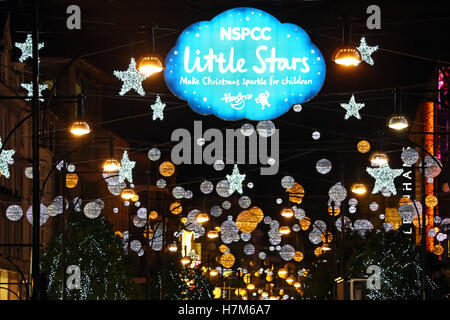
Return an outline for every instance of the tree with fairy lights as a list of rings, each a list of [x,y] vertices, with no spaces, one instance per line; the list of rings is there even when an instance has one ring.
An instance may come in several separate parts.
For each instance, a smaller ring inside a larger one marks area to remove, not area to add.
[[[102,216],[92,220],[82,214],[73,212],[65,228],[64,235],[60,232],[53,235],[41,261],[41,272],[46,276],[47,288],[47,295],[49,299],[61,299],[63,273],[68,266],[78,266],[80,270],[80,289],[74,288],[70,290],[64,283],[65,299],[72,300],[109,300],[138,298],[125,258],[124,251],[121,239],[113,232],[111,224]],[[65,274],[66,279],[70,274]],[[63,242],[64,244],[64,255],[63,252]]]
[[[347,263],[347,267],[352,278],[366,278],[370,276],[367,272],[369,266],[378,266],[380,271],[380,284],[379,288],[369,288],[363,287],[362,296],[372,300],[403,299],[420,299],[421,293],[421,276],[422,272],[420,260],[420,252],[413,239],[409,236],[400,231],[391,231],[387,232],[375,232],[367,233],[362,241],[364,242],[363,246],[354,251]],[[432,287],[436,286],[431,279],[427,278],[428,285]]]
[[[197,267],[192,268],[188,267],[177,266],[177,264],[172,264],[170,268],[164,272],[158,272],[154,295],[160,294],[161,287],[163,284],[164,288],[163,300],[206,300],[213,299],[212,289],[213,289],[206,277],[204,272],[201,268]],[[159,297],[154,296],[153,299],[159,299]]]

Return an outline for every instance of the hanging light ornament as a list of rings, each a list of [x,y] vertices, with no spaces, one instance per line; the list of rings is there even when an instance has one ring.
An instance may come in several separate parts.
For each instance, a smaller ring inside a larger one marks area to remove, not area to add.
[[[347,196],[347,192],[340,182],[338,182],[330,188],[328,193],[330,197],[333,201],[337,201],[339,202],[343,201],[346,197]]]
[[[380,167],[385,165],[388,164],[389,160],[389,159],[386,153],[382,152],[373,152],[370,157],[369,160],[370,161],[372,166],[376,167]]]
[[[156,161],[160,159],[161,155],[161,151],[157,148],[153,148],[148,151],[148,158],[152,161]]]
[[[362,37],[361,36],[359,48],[358,46],[357,49],[361,55],[361,59],[370,65],[373,65],[374,63],[372,57],[371,58],[372,53],[373,53],[378,50],[378,45],[376,46],[369,46],[367,45],[365,37]]]
[[[78,120],[73,122],[69,129],[70,133],[78,137],[83,136],[90,133],[92,131],[89,125],[86,121],[82,120]]]
[[[145,80],[146,76],[139,72],[136,67],[136,63],[134,58],[131,58],[129,66],[126,71],[114,71],[114,75],[120,80],[123,81],[122,88],[118,95],[123,95],[129,91],[129,90],[133,89],[142,96],[145,96],[145,92],[142,86],[142,81]]]
[[[329,160],[324,158],[317,161],[316,165],[316,169],[318,173],[322,174],[326,174],[330,172],[332,168],[332,164]]]
[[[417,151],[414,149],[410,147],[409,147],[404,150],[403,150],[401,154],[401,158],[404,164],[408,166],[414,165],[418,160],[419,159],[419,155]]]
[[[2,175],[6,177],[4,178],[9,178],[10,177],[9,166],[10,165],[14,163],[14,161],[12,157],[14,155],[15,151],[16,150],[5,150],[3,149],[0,154],[0,175]],[[0,149],[2,146],[1,137],[0,139]]]
[[[22,208],[18,205],[10,205],[6,210],[6,217],[11,221],[18,221],[23,216],[23,212]]]
[[[91,219],[95,219],[96,218],[100,215],[101,211],[101,209],[99,205],[97,203],[93,202],[90,202],[86,204],[83,210],[85,216]]]
[[[358,142],[357,147],[358,152],[363,153],[368,153],[366,152],[370,151],[371,146],[369,142],[365,140],[362,140]]]
[[[151,105],[151,109],[153,110],[152,120],[154,120],[158,119],[163,120],[164,116],[163,112],[165,107],[166,107],[166,104],[162,102],[159,95],[157,95],[156,99],[154,104]]]
[[[165,177],[169,177],[173,175],[175,171],[175,167],[173,163],[169,161],[168,161],[161,163],[161,165],[159,167],[159,171],[161,175]]]

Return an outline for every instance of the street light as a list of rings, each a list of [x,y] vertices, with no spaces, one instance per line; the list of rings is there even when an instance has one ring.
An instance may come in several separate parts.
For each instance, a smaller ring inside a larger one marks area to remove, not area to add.
[[[199,223],[203,223],[209,221],[209,217],[208,214],[204,213],[199,213],[196,218],[196,221]]]
[[[386,153],[377,151],[376,151],[372,153],[369,159],[371,163],[372,166],[380,167],[388,163],[389,159]]]
[[[126,200],[130,200],[136,196],[136,195],[133,189],[129,188],[124,188],[126,189],[123,189],[120,195],[122,199]]]
[[[358,195],[362,195],[366,193],[367,191],[367,189],[365,185],[361,183],[354,183],[351,187],[351,191],[354,193]]]
[[[355,67],[361,63],[362,59],[360,54],[357,50],[357,49],[351,46],[345,46],[338,48],[335,52],[332,59],[336,64],[345,66],[346,67]]]
[[[102,167],[103,165],[103,171],[106,173],[112,173],[117,172],[120,168],[120,164],[116,159],[112,158],[111,158],[104,161]]]
[[[183,266],[186,266],[190,264],[191,262],[191,260],[187,257],[186,256],[182,258],[181,259],[180,261]]]
[[[392,129],[395,130],[400,131],[409,127],[409,123],[407,119],[404,115],[400,114],[394,114],[390,116],[387,121],[387,126]]]
[[[152,74],[161,72],[164,68],[162,62],[157,56],[153,55],[151,56],[147,56],[141,57],[138,61],[138,71],[147,77],[151,76]]]
[[[80,121],[74,121],[71,126],[69,130],[71,134],[78,137],[83,136],[90,133],[91,131],[91,129],[89,125],[86,121],[82,120]]]

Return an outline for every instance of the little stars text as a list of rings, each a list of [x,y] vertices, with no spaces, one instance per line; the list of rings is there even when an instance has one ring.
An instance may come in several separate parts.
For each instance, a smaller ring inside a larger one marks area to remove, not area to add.
[[[186,73],[191,73],[195,71],[200,72],[206,71],[211,73],[215,71],[215,65],[222,74],[229,72],[234,73],[238,72],[243,73],[247,72],[246,61],[244,58],[235,58],[234,47],[230,47],[227,59],[222,51],[216,55],[213,48],[209,48],[207,55],[201,56],[197,49],[193,64],[191,61],[191,50],[189,46],[186,46],[184,52],[184,69]],[[251,66],[255,73],[260,74],[265,73],[267,70],[272,73],[276,71],[291,70],[299,70],[303,73],[308,73],[310,70],[307,57],[293,57],[290,59],[276,56],[276,47],[269,48],[265,45],[261,45],[256,48],[255,54],[259,64]],[[271,40],[270,34],[271,28],[267,27],[262,29],[258,27],[252,28],[243,28],[235,27],[233,28],[221,28],[220,36],[220,40],[224,41],[231,40],[244,40],[248,35],[253,40]]]

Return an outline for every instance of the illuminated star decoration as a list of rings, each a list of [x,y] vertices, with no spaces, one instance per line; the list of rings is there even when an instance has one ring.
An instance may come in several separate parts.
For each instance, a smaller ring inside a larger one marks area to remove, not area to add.
[[[28,91],[28,95],[29,97],[33,97],[33,83],[31,82],[29,83],[22,83],[21,85],[24,89]],[[44,99],[40,97],[42,97],[41,91],[42,91],[48,88],[48,85],[46,84],[39,84],[39,101],[44,101]],[[32,100],[29,98],[24,100],[29,101]]]
[[[14,160],[12,158],[15,152],[15,150],[2,150],[0,154],[0,173],[7,178],[11,177],[10,176],[9,168],[8,166],[13,163]],[[0,139],[0,149],[2,146],[1,137]]]
[[[399,176],[403,173],[403,169],[391,169],[388,163],[378,168],[372,168],[368,167],[366,170],[375,180],[375,184],[371,194],[379,193],[381,191],[390,191],[394,195],[398,194],[397,193],[394,183],[394,179]]]
[[[147,77],[141,73],[137,70],[136,65],[135,59],[131,58],[129,66],[126,71],[114,71],[114,75],[119,79],[123,81],[123,84],[120,93],[118,94],[123,95],[131,89],[134,89],[139,95],[145,96],[145,92],[142,86],[142,82]]]
[[[132,175],[132,170],[135,166],[136,162],[134,161],[130,161],[128,157],[127,151],[124,151],[121,161],[121,165],[119,169],[119,182],[124,182],[126,178],[131,184],[133,180]]]
[[[29,58],[32,58],[32,38],[31,34],[28,34],[25,42],[23,43],[15,43],[15,47],[19,48],[21,51],[21,55],[19,59],[20,63],[25,61]],[[38,50],[39,50],[44,47],[44,43],[39,43],[38,46]]]
[[[155,102],[152,106],[151,104],[151,108],[153,111],[152,119],[155,120],[158,118],[161,120],[163,120],[163,111],[166,105],[165,103],[162,103],[159,95],[158,94]]]
[[[366,42],[365,37],[362,37],[360,41],[360,46],[358,47],[357,48],[361,55],[363,61],[364,61],[370,65],[372,65],[375,63],[374,62],[371,56],[372,53],[378,50],[378,46],[368,46]]]
[[[353,116],[357,118],[357,119],[361,119],[361,117],[359,113],[359,110],[363,108],[366,105],[363,103],[357,103],[356,104],[355,99],[353,94],[349,102],[350,103],[341,103],[340,106],[344,108],[347,111],[344,118],[346,121],[349,117]]]
[[[245,178],[246,174],[240,174],[239,171],[238,167],[235,163],[233,170],[232,175],[226,175],[226,177],[230,184],[229,194],[231,195],[235,190],[241,194],[242,194],[242,183]]]

